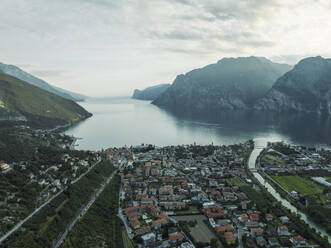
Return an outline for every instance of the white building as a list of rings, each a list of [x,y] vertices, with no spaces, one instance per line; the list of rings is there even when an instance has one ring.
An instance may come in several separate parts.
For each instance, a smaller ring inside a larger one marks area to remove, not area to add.
[[[211,201],[213,202],[209,202],[203,203],[203,208],[211,208],[215,206],[215,202]]]
[[[144,245],[144,246],[148,246],[154,243],[155,241],[155,234],[153,233],[150,233],[146,234],[142,236],[141,237],[143,241]]]
[[[180,248],[194,248],[196,247],[192,244],[188,242],[184,242],[186,243],[181,244]]]

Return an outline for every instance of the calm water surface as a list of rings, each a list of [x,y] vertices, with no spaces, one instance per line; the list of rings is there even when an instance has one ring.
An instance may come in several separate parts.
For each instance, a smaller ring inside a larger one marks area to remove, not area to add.
[[[249,139],[261,138],[270,141],[281,140],[292,143],[309,144],[308,145],[321,143],[331,145],[331,123],[329,118],[306,117],[301,117],[289,115],[285,117],[272,116],[259,114],[226,112],[228,113],[210,113],[197,116],[190,115],[186,113],[176,113],[163,110],[153,105],[148,101],[142,101],[125,98],[109,98],[107,99],[92,99],[80,104],[94,115],[93,117],[81,122],[67,130],[65,133],[76,137],[83,138],[78,140],[78,149],[88,149],[97,150],[112,146],[137,145],[144,143],[159,145],[184,144],[191,144],[195,142],[198,144],[232,144],[246,141]]]

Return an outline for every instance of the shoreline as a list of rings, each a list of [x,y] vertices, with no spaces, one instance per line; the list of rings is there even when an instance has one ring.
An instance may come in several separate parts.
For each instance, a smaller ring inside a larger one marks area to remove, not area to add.
[[[73,123],[68,123],[63,125],[59,125],[53,128],[49,129],[45,129],[46,131],[51,132],[63,132],[70,128],[71,127],[84,121],[92,117],[94,115],[90,113],[90,115],[83,118]]]

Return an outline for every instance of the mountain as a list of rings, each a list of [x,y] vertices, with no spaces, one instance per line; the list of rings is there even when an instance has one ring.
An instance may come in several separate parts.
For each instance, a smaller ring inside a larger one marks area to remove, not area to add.
[[[91,116],[92,115],[75,102],[56,95],[11,76],[6,74],[0,74],[0,121],[19,121],[28,122],[29,125],[36,127],[42,127],[53,128],[60,125],[69,125]]]
[[[28,83],[55,94],[70,100],[77,101],[82,101],[86,98],[82,95],[78,94],[68,91],[52,86],[43,80],[40,79],[24,71],[18,67],[13,65],[8,65],[0,62],[0,73],[2,73],[10,75]]]
[[[250,57],[228,58],[223,58],[215,64],[208,65],[203,68],[194,70],[182,75],[177,76],[172,85],[159,97],[153,103],[153,104],[170,109],[179,109],[192,112],[228,110],[241,109],[247,109],[252,107],[257,99],[261,98],[272,86],[276,79],[292,68],[288,65],[275,63],[265,58],[252,56]]]
[[[170,84],[160,84],[158,85],[146,88],[143,90],[141,90],[135,89],[132,97],[133,99],[146,100],[154,100],[157,98],[167,90],[170,86]]]
[[[255,109],[260,110],[283,112],[287,112],[320,113],[331,114],[331,59],[326,59],[319,56],[317,57],[312,57],[301,60],[293,69],[278,79],[270,91],[256,104]]]
[[[51,87],[55,88],[58,92],[59,91],[63,94],[71,95],[69,96],[73,99],[69,99],[75,101],[77,102],[84,101],[89,98],[91,97],[81,94],[77,93],[67,90],[54,86]]]

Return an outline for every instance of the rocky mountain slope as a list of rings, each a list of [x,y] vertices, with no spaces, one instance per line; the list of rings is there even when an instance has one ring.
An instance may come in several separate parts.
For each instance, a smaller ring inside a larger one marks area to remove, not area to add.
[[[92,115],[75,102],[56,95],[32,85],[6,74],[0,74],[0,121],[20,121],[27,122],[29,125],[37,127],[53,128],[59,125],[69,125],[83,119],[91,116]]]
[[[18,67],[13,65],[9,65],[2,63],[0,63],[0,73],[2,73],[10,75],[21,80],[38,87],[42,89],[60,96],[70,100],[77,101],[83,101],[85,98],[85,96],[65,90],[55,87],[40,79],[24,71]]]
[[[135,89],[132,97],[133,99],[146,100],[154,100],[156,99],[167,90],[170,86],[170,84],[160,84],[158,85],[146,88],[143,90],[141,90]]]
[[[255,110],[262,110],[284,112],[306,112],[331,114],[331,59],[325,59],[319,56],[317,57],[312,57],[301,60],[293,69],[278,79],[272,88],[255,106]]]
[[[251,108],[257,100],[263,96],[272,86],[276,79],[292,68],[288,65],[275,63],[265,58],[253,57],[227,58],[221,59],[218,63],[209,65],[203,68],[194,70],[183,75],[179,75],[168,89],[152,103],[156,105],[171,109],[180,109],[193,112],[241,109],[239,110]]]

